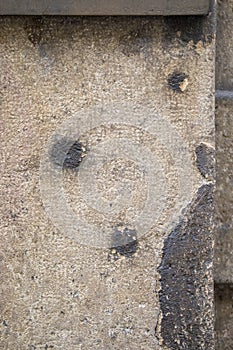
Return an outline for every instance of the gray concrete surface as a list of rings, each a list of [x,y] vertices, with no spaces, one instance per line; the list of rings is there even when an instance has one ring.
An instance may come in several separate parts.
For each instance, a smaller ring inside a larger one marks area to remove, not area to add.
[[[216,350],[228,350],[233,348],[233,328],[232,324],[233,314],[232,301],[233,291],[231,286],[233,279],[233,229],[232,220],[233,214],[232,189],[232,178],[233,174],[232,170],[233,142],[233,126],[232,122],[233,112],[233,41],[232,33],[233,7],[233,0],[227,0],[223,1],[218,1],[218,11],[216,67],[216,86],[217,90],[216,97],[216,186],[216,227],[215,250],[215,278],[216,286],[215,290],[216,318]]]
[[[0,42],[2,54],[0,68],[1,84],[2,172],[1,179],[3,219],[1,223],[1,316],[1,349],[8,349],[135,349],[213,349],[213,294],[212,257],[213,202],[212,198],[214,147],[214,65],[215,45],[213,27],[209,18],[110,18],[42,18],[8,17],[0,19]],[[41,198],[40,178],[46,179],[46,173],[41,173],[40,163],[44,156],[52,189],[57,181],[56,173],[63,176],[64,214],[58,197],[59,214],[64,216],[64,224],[68,223],[65,209],[68,203],[79,218],[100,229],[113,228],[110,247],[95,247],[91,235],[83,237],[79,226],[71,238],[68,224],[60,228],[53,215],[48,216],[48,203]],[[157,159],[157,209],[165,202],[163,211],[152,227],[138,237],[133,224],[147,201],[154,203],[147,189],[154,177],[148,176],[154,163],[147,161],[151,154]],[[67,166],[61,169],[59,147],[66,144],[69,136],[76,144],[62,161]],[[111,210],[107,207],[101,213],[97,199],[89,196],[94,189],[104,204],[114,204]],[[86,189],[83,174],[87,174],[89,165],[94,177],[87,180],[94,186]],[[67,128],[65,122],[73,117],[80,130]],[[132,144],[134,152],[130,160],[123,150]],[[103,161],[98,171],[92,167],[96,158]],[[125,192],[129,199],[125,202],[118,201]],[[111,113],[115,118],[109,126],[109,118]],[[126,243],[119,245],[119,236]],[[113,155],[108,163],[110,149]],[[51,139],[54,132],[58,138]]]
[[[232,191],[232,175],[233,129],[232,121],[233,111],[233,41],[232,32],[233,10],[233,0],[218,1],[217,45],[216,52],[216,87],[218,90],[216,96],[216,145],[217,173],[216,196],[216,207],[217,211],[216,224],[215,271],[215,278],[216,282],[223,283],[232,282],[233,268],[233,254],[232,256],[233,240],[232,222],[233,214]]]
[[[233,335],[232,331],[233,317],[233,311],[232,313],[233,305],[233,284],[222,284],[216,286],[215,292],[216,314],[216,349],[232,350],[232,344]]]
[[[219,0],[218,3],[218,15],[217,32],[216,63],[216,85],[217,89],[233,90],[233,37],[232,33],[233,11],[233,0]]]
[[[19,0],[16,2],[12,0],[1,1],[0,6],[0,15],[202,15],[208,13],[210,6],[210,0],[175,0],[171,1],[157,0],[146,0],[142,1],[138,0],[87,0],[83,1],[67,0]]]
[[[215,261],[215,282],[222,283],[233,282],[233,197],[232,199],[233,187],[232,181],[233,173],[233,100],[228,99],[217,100],[216,113],[216,181],[216,228]]]

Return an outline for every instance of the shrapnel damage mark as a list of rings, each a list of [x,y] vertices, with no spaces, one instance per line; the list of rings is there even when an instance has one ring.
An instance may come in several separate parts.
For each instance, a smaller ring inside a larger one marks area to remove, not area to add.
[[[196,156],[196,164],[198,168],[198,169],[203,177],[209,179],[213,179],[215,176],[215,152],[214,148],[204,143],[201,143],[201,144],[197,146],[195,150]]]
[[[82,143],[77,140],[78,141],[71,140],[65,137],[61,137],[57,136],[55,142],[54,142],[50,151],[50,158],[55,165],[60,166],[64,169],[77,169],[80,164],[85,156],[86,156],[86,149]]]
[[[181,93],[185,91],[187,87],[188,83],[188,76],[184,73],[180,72],[175,72],[168,76],[168,84],[169,88],[179,93]]]
[[[187,209],[186,213],[180,222],[170,234],[164,244],[162,260],[159,269],[161,277],[161,289],[159,293],[159,298],[161,310],[160,327],[156,330],[158,338],[167,346],[169,350],[182,350],[213,349],[213,315],[212,302],[213,298],[212,277],[213,243],[212,239],[213,205],[213,184],[207,184],[200,187],[196,197]]]
[[[122,228],[118,227],[114,230],[114,232],[112,236],[112,243],[111,254],[114,258],[115,260],[119,258],[119,256],[124,256],[128,258],[133,257],[133,256],[136,252],[138,247],[137,234],[135,229],[130,229],[126,227]]]

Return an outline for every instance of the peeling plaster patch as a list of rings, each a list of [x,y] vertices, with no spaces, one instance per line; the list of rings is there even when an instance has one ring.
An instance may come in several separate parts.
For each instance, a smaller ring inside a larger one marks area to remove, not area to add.
[[[188,85],[188,76],[184,73],[179,73],[175,72],[169,76],[168,79],[168,84],[169,88],[177,92],[181,93],[185,91]]]
[[[208,178],[213,179],[215,175],[215,152],[214,148],[204,143],[201,143],[200,145],[196,147],[195,151],[196,155],[196,164],[201,174],[204,178]]]
[[[213,257],[212,236],[213,192],[213,184],[208,184],[200,187],[196,197],[188,208],[186,214],[180,222],[165,241],[163,251],[163,255],[159,270],[161,277],[161,289],[159,293],[159,297],[161,309],[161,317],[156,332],[161,334],[163,344],[172,350],[176,350],[187,349],[191,350],[212,348],[213,344],[213,313],[211,309],[211,305],[213,296],[212,287],[212,261]],[[205,287],[209,284],[209,290]]]

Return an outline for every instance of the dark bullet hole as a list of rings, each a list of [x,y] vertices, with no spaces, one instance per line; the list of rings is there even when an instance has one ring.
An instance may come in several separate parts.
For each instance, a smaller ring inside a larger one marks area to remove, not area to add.
[[[136,252],[138,247],[137,235],[136,230],[132,229],[130,229],[126,227],[122,230],[118,228],[115,230],[112,236],[112,246],[111,250],[115,256],[116,260],[119,256],[119,255],[124,256],[128,258],[132,257]]]
[[[204,178],[214,178],[215,174],[215,149],[203,143],[200,144],[200,145],[196,147],[195,151],[196,155],[196,163],[197,167],[201,174]]]
[[[65,137],[56,137],[56,139],[51,149],[50,153],[50,157],[53,163],[63,168],[64,169],[77,169],[83,159],[86,155],[85,150],[86,152],[86,150],[82,143],[78,141],[71,140]]]
[[[24,28],[27,34],[28,39],[33,45],[34,46],[39,46],[42,40],[45,29],[44,22],[44,18],[41,16],[34,16],[27,19],[26,24]]]
[[[170,75],[169,74],[168,80],[168,84],[169,88],[177,92],[181,93],[183,92],[182,85],[182,83],[189,77],[184,73],[177,73],[175,72]]]

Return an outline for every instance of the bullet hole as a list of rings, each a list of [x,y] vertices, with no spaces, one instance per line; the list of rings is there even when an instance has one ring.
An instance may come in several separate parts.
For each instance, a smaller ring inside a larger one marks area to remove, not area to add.
[[[213,179],[215,175],[215,152],[214,148],[203,143],[200,144],[200,145],[196,147],[195,151],[196,155],[196,164],[198,169],[203,177]]]
[[[115,260],[119,258],[120,256],[124,256],[128,258],[132,257],[136,252],[138,247],[137,235],[136,230],[132,229],[130,229],[126,227],[122,229],[118,227],[114,232],[112,236],[112,243],[111,254],[115,259]]]
[[[183,93],[186,89],[188,85],[188,76],[184,73],[179,73],[175,72],[170,75],[169,74],[168,80],[168,84],[169,88],[179,93]]]
[[[14,212],[13,213],[11,209],[9,212],[10,218],[14,219],[12,220],[14,221],[18,218],[18,214]]]
[[[82,143],[78,141],[71,140],[65,137],[56,137],[56,139],[51,149],[50,153],[50,157],[53,163],[58,166],[62,167],[64,169],[77,169],[80,164],[85,156],[86,156],[86,150]]]
[[[34,45],[32,46],[37,46],[41,43],[45,29],[44,22],[44,18],[41,16],[32,16],[34,17],[27,18],[26,23],[24,28],[27,34],[28,40]]]
[[[31,278],[31,280],[35,280],[39,277],[37,276],[36,276],[32,275]]]
[[[7,320],[3,320],[2,324],[7,327],[8,325],[6,321]]]

